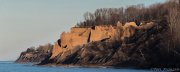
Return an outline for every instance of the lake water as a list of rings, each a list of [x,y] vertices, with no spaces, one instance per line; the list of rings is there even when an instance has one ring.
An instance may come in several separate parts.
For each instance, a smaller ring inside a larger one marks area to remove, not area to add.
[[[102,67],[97,68],[93,67],[95,68],[90,67],[92,68],[78,67],[55,67],[39,66],[34,66],[31,64],[18,64],[13,62],[7,61],[1,61],[0,64],[0,72],[153,72],[150,70],[136,69],[132,69],[118,68],[119,69],[115,68],[102,68],[104,67],[100,68]]]

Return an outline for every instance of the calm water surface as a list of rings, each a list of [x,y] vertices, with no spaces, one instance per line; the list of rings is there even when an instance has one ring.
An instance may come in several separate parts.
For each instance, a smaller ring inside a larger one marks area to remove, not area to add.
[[[39,66],[34,66],[31,64],[18,64],[8,61],[0,61],[0,72],[153,72],[149,70],[134,69],[130,69],[118,68],[120,69],[112,68],[102,68],[104,67],[100,68],[87,68],[83,67],[85,68],[81,67],[55,67]]]

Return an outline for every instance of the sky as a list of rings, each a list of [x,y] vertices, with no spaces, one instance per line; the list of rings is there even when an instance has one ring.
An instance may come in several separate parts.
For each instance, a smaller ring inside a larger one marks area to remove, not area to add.
[[[166,1],[164,0],[0,0],[0,61],[12,61],[17,59],[21,52],[32,46],[36,46],[35,47],[49,43],[53,44],[56,40],[60,38],[60,34],[64,31],[68,32],[69,31],[71,27],[75,26],[77,22],[83,21],[83,14],[88,11],[89,12],[94,12],[96,9],[101,8],[113,8],[126,7],[130,5],[145,4],[143,5],[148,6],[152,4],[161,2],[161,3]]]

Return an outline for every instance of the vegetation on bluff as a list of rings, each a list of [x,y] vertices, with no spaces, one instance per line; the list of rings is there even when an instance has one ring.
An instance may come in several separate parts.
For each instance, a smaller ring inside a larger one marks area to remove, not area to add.
[[[146,7],[142,4],[137,5],[133,5],[126,8],[120,7],[122,8],[105,8],[97,9],[94,13],[86,12],[84,15],[84,21],[82,22],[77,23],[77,27],[88,27],[100,25],[117,25],[115,24],[119,21],[123,23],[127,22],[131,22],[133,21],[137,23],[139,26],[140,22],[153,21],[157,21],[164,20],[168,23],[167,24],[173,23],[170,21],[169,20],[173,19],[172,15],[174,15],[178,13],[179,3],[178,3],[175,1],[169,1],[165,3],[160,3],[154,4],[148,7]],[[172,12],[176,12],[177,13],[172,13]]]

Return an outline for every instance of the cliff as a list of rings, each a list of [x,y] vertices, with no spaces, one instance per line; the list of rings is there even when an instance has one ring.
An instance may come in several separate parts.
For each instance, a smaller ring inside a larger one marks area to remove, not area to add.
[[[52,59],[59,54],[67,51],[71,51],[72,50],[76,48],[74,47],[86,45],[87,44],[93,42],[104,40],[109,39],[109,40],[113,40],[115,38],[115,34],[116,30],[114,27],[110,26],[96,26],[93,28],[94,27],[90,28],[71,28],[71,32],[66,32],[68,33],[63,32],[61,35],[60,39],[56,44],[55,42],[55,46],[54,46],[51,58]]]
[[[19,57],[15,62],[18,63],[39,63],[43,60],[49,56],[51,56],[53,45],[49,44],[44,44],[46,45],[42,45],[36,48],[35,47],[31,47],[29,48],[25,51],[21,53]]]
[[[43,47],[39,50],[33,50],[29,49],[26,51],[21,53],[20,57],[18,58],[16,62],[41,62],[37,65],[47,65],[51,64],[56,65],[70,65],[91,66],[89,65],[96,66],[105,66],[126,67],[180,67],[180,56],[177,51],[173,51],[173,49],[169,49],[169,44],[168,38],[169,36],[168,27],[163,20],[158,22],[149,22],[142,25],[137,26],[135,22],[128,22],[125,24],[119,23],[118,21],[117,26],[96,26],[85,28],[73,27],[70,32],[63,32],[60,37],[54,45],[52,47],[51,45]]]
[[[167,41],[166,40],[168,36],[168,29],[165,25],[163,21],[162,21],[155,23],[156,22],[151,22],[147,23],[144,25],[137,26],[135,22],[131,22],[124,24],[124,26],[120,23],[117,24],[117,26],[96,26],[89,28],[77,28],[73,27],[70,32],[64,32],[62,33],[60,38],[55,44],[53,48],[51,57],[47,58],[40,63],[39,65],[53,64],[62,65],[89,65],[108,66],[112,66],[123,67],[121,66],[130,67],[179,67],[180,65],[180,56],[171,51],[168,51]]]

